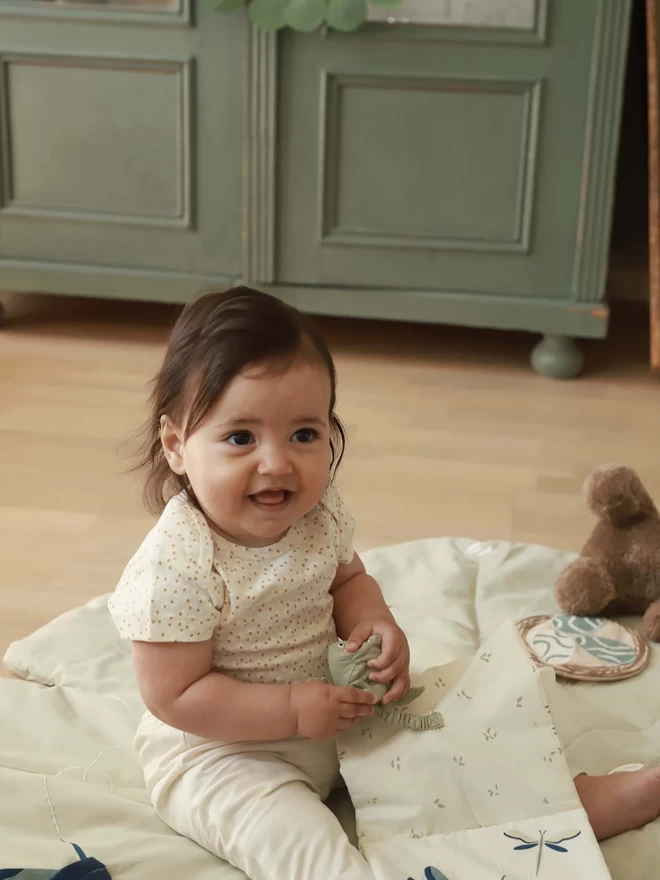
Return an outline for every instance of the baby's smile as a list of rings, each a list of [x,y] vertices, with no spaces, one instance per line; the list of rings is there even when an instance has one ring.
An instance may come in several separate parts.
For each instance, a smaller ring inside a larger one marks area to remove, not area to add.
[[[278,489],[273,489],[263,490],[257,493],[248,495],[249,500],[260,510],[271,512],[277,512],[284,509],[294,494],[291,490],[282,488]]]

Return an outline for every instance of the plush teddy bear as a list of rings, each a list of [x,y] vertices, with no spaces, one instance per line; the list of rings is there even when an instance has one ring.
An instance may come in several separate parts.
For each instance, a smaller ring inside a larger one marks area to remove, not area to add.
[[[636,473],[629,467],[609,465],[599,468],[586,479],[584,489],[587,504],[598,520],[578,559],[563,572],[555,585],[555,594],[558,604],[564,612],[580,616],[631,614],[643,614],[643,629],[651,640],[660,641],[660,514]]]

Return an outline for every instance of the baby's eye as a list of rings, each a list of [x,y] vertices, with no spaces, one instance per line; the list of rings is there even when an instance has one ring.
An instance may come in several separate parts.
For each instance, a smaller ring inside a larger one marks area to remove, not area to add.
[[[320,436],[316,430],[309,428],[303,428],[305,429],[300,429],[294,433],[292,438],[294,442],[306,444],[312,442]]]
[[[236,431],[225,439],[230,445],[239,446],[248,446],[253,442],[253,438],[250,432],[246,431]]]

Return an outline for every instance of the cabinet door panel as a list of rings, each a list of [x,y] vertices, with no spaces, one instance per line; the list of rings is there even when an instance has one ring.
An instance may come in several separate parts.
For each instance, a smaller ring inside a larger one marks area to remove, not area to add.
[[[537,0],[535,16],[529,16],[528,27],[504,29],[491,25],[458,28],[372,25],[362,33],[311,37],[287,33],[281,42],[280,108],[278,281],[289,283],[395,287],[558,298],[574,296],[584,162],[588,136],[592,59],[602,6],[600,0],[558,1],[548,6]]]
[[[237,276],[242,270],[241,216],[242,196],[241,167],[243,104],[240,76],[246,22],[242,15],[225,16],[201,2],[193,17],[189,0],[128,0],[104,3],[76,2],[61,4],[0,0],[0,286],[12,287],[11,279],[3,285],[3,264],[14,274],[22,266],[43,274],[42,289],[49,289],[49,274],[57,273],[57,264],[89,270],[123,270],[134,285],[136,273],[158,271],[204,276]],[[139,290],[126,288],[125,295],[139,295]]]

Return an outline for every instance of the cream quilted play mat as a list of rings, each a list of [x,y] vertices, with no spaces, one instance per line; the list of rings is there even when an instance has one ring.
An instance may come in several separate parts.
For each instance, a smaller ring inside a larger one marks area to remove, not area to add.
[[[660,857],[660,821],[597,847],[570,780],[576,772],[605,773],[623,764],[660,764],[660,667],[657,648],[652,645],[649,665],[635,677],[619,681],[569,681],[534,663],[514,623],[527,617],[556,614],[551,585],[574,556],[540,547],[439,538],[372,551],[364,556],[411,643],[412,669],[425,690],[412,712],[442,711],[445,728],[422,733],[370,722],[354,727],[339,743],[342,770],[356,808],[360,844],[378,880],[503,880],[527,880],[531,878],[657,880]],[[10,647],[4,662],[27,682],[0,679],[0,849],[2,865],[56,868],[73,861],[71,849],[59,839],[73,840],[106,865],[114,880],[134,878],[239,880],[245,876],[167,829],[151,810],[132,749],[132,737],[142,709],[132,676],[129,645],[119,642],[102,596]],[[345,797],[333,805],[349,829],[353,818]],[[317,880],[288,877],[284,865],[274,877],[284,880]]]

